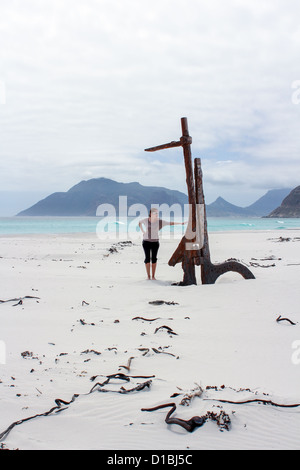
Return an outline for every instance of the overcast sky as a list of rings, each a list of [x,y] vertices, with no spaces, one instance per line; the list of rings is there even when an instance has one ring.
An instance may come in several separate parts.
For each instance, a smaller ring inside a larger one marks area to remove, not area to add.
[[[300,185],[300,0],[152,0],[0,0],[0,192],[15,192],[20,201],[20,210],[27,207],[26,195],[33,197],[32,192],[45,196],[55,191],[65,191],[81,180],[104,176],[123,182],[138,181],[142,184],[163,186],[186,192],[182,148],[170,149],[154,153],[143,152],[145,148],[180,139],[181,133],[180,118],[186,116],[193,141],[192,148],[193,157],[201,157],[203,167],[206,202],[210,203],[220,195],[236,205],[249,205],[269,189]],[[11,201],[8,194],[1,204],[9,206]]]

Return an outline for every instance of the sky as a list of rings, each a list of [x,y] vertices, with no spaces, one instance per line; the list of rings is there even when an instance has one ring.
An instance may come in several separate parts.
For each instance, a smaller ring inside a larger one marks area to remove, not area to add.
[[[192,156],[201,158],[206,202],[211,204],[219,195],[236,205],[247,206],[271,189],[297,187],[300,183],[300,4],[298,0],[164,0],[0,0],[0,215],[12,215],[55,191],[65,191],[82,180],[104,177],[123,182],[137,181],[146,186],[162,186],[187,192],[182,147],[147,154],[143,149],[179,139],[181,135],[180,117],[187,117],[192,141]]]

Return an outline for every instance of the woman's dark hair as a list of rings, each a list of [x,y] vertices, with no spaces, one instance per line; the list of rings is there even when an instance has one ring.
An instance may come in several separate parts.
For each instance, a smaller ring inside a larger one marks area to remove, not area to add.
[[[151,217],[152,211],[157,212],[158,212],[158,209],[156,208],[151,208],[149,212],[149,217]]]

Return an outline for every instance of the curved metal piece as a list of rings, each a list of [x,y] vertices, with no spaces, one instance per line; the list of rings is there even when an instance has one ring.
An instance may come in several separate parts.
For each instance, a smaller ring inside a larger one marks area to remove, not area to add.
[[[236,261],[226,261],[222,263],[218,264],[214,264],[207,260],[201,265],[201,269],[202,283],[205,284],[214,284],[218,278],[221,275],[231,271],[236,272],[241,275],[245,279],[256,279],[252,272],[248,268],[248,267]]]

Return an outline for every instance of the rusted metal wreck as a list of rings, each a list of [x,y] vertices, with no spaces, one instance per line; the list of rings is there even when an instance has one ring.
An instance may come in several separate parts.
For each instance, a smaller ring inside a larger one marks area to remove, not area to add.
[[[226,261],[218,264],[212,264],[210,254],[204,193],[203,188],[203,178],[200,158],[195,158],[193,167],[191,147],[192,142],[192,138],[189,134],[187,118],[183,117],[181,120],[182,136],[179,141],[173,141],[169,143],[146,149],[144,151],[151,152],[181,146],[183,149],[189,205],[189,218],[186,231],[177,248],[171,257],[168,263],[170,266],[174,266],[178,263],[182,263],[183,273],[184,271],[183,281],[178,284],[183,286],[197,284],[195,270],[195,266],[201,266],[201,278],[202,284],[214,284],[220,275],[230,271],[237,272],[246,279],[253,279],[255,278],[251,271],[244,265],[237,261],[233,260]]]

